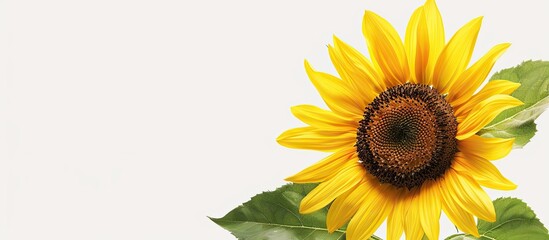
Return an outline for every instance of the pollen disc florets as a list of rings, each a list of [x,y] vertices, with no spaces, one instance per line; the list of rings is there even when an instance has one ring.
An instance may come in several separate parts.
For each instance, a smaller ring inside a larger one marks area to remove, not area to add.
[[[451,164],[457,151],[457,122],[452,108],[442,95],[428,85],[407,83],[390,88],[379,95],[366,107],[363,118],[360,122],[357,134],[357,151],[361,162],[368,171],[382,183],[389,183],[399,188],[405,187],[409,189],[420,186],[425,180],[436,179],[444,174]]]

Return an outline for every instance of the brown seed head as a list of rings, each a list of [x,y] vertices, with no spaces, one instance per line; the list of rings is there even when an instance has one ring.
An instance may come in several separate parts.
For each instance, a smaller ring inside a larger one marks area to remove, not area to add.
[[[399,188],[405,187],[409,189],[420,186],[425,180],[436,179],[443,175],[450,166],[457,151],[457,141],[455,137],[457,132],[457,122],[452,108],[442,95],[428,85],[407,83],[390,88],[379,95],[365,109],[364,118],[360,122],[357,134],[357,151],[361,162],[368,171],[382,183],[389,183]]]

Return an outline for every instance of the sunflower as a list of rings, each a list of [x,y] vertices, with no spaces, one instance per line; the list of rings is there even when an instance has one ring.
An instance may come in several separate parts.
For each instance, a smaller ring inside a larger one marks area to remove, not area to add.
[[[331,233],[348,222],[347,238],[351,240],[367,239],[387,219],[387,239],[399,239],[404,232],[407,239],[420,239],[425,235],[430,239],[439,239],[439,222],[442,211],[461,231],[480,237],[473,217],[492,222],[496,219],[493,203],[481,186],[501,190],[512,190],[517,186],[504,177],[490,161],[502,158],[510,152],[515,139],[485,138],[475,134],[503,111],[523,103],[509,95],[520,85],[503,79],[490,81],[478,91],[497,59],[511,45],[506,43],[495,46],[477,61],[468,67],[482,21],[481,17],[474,19],[458,30],[446,44],[441,16],[434,0],[428,0],[411,15],[403,42],[394,28],[386,20],[372,12],[366,11],[363,20],[363,30],[371,60],[335,36],[333,45],[328,46],[330,58],[340,78],[315,70],[305,61],[306,72],[326,104],[329,110],[310,105],[299,105],[291,108],[292,114],[309,126],[291,129],[281,134],[276,140],[285,147],[330,152],[331,155],[286,180],[297,183],[321,183],[300,202],[300,213],[305,214],[321,209],[331,203],[327,216],[327,228]]]

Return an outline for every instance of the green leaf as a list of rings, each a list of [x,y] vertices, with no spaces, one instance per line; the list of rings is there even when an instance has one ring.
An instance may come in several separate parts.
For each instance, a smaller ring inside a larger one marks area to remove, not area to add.
[[[229,231],[239,239],[246,240],[273,240],[277,239],[292,240],[341,240],[345,239],[345,227],[331,234],[327,232],[326,221],[327,207],[310,214],[300,214],[298,210],[302,198],[314,188],[317,184],[288,184],[272,192],[265,192],[255,196],[251,200],[236,208],[221,218],[211,218],[211,220]],[[372,239],[381,239],[374,236]]]
[[[503,70],[493,75],[490,81],[501,79],[521,83],[521,86],[511,95],[524,102],[524,105],[509,109],[500,114],[490,123],[477,134],[487,137],[516,138],[514,148],[521,148],[529,142],[531,138],[535,135],[536,129],[535,119],[549,106],[549,62],[545,61],[527,61],[515,67]]]
[[[521,200],[514,198],[500,198],[493,201],[496,212],[497,219],[496,222],[488,222],[479,219],[477,226],[480,235],[480,239],[468,234],[457,234],[446,238],[446,240],[470,240],[474,239],[489,240],[521,240],[525,239],[530,240],[545,240],[549,239],[549,235],[548,231],[536,216],[534,212]]]

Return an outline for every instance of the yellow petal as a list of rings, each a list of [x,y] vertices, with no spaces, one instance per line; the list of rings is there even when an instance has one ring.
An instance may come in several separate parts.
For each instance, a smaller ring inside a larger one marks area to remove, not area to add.
[[[313,70],[308,62],[305,60],[305,69],[311,81],[329,108],[333,111],[343,116],[356,117],[357,115],[362,116],[364,110],[361,103],[356,101],[356,96],[354,96],[352,91],[347,87],[343,81],[331,75]]]
[[[467,101],[480,86],[485,80],[492,69],[495,63],[500,56],[511,46],[508,42],[504,44],[499,44],[494,47],[486,54],[468,69],[459,76],[450,88],[449,99],[450,102],[455,105],[461,104]]]
[[[498,94],[510,94],[514,92],[521,84],[505,80],[492,80],[487,83],[481,90],[461,105],[457,105],[456,102],[451,103],[454,109],[455,115],[458,118],[465,118],[470,112],[473,107],[482,101],[486,99],[491,96]],[[466,98],[459,98],[462,99],[468,99]]]
[[[471,58],[479,31],[481,26],[482,16],[471,21],[458,30],[442,51],[436,63],[433,75],[433,85],[442,93],[448,93],[451,85],[460,75],[466,68]]]
[[[331,111],[322,109],[318,107],[311,105],[298,105],[291,108],[292,114],[303,122],[312,126],[321,128],[324,127],[347,127],[358,128],[358,121],[345,118]]]
[[[425,233],[429,239],[439,239],[439,235],[440,229],[439,223],[441,211],[441,200],[442,196],[439,190],[439,183],[434,181],[427,181],[422,185],[421,190],[419,196],[420,218],[420,222]]]
[[[409,71],[408,62],[403,44],[397,32],[389,22],[372,12],[366,11],[364,16],[363,27],[363,33],[366,39],[372,60],[381,70],[384,74],[388,83],[387,87],[391,87],[400,84],[404,83],[409,80]]]
[[[323,182],[328,180],[332,178],[342,170],[350,166],[358,163],[358,158],[356,155],[356,150],[353,146],[345,149],[339,150],[338,152],[334,153],[320,161],[312,165],[298,173],[284,180],[289,181],[296,183],[308,183]]]
[[[431,85],[433,72],[438,58],[445,45],[445,33],[442,18],[438,8],[434,0],[427,0],[423,7],[426,21],[427,25],[427,30],[429,38],[429,57],[426,69],[426,75],[424,80],[424,84]]]
[[[466,233],[473,234],[476,238],[480,237],[473,215],[469,213],[459,206],[459,205],[455,200],[449,193],[449,191],[442,189],[441,194],[443,195],[442,208],[445,213],[452,222],[456,225],[458,229]]]
[[[406,214],[406,219],[404,223],[404,227],[406,235],[406,240],[420,240],[424,234],[421,224],[420,215],[421,215],[420,210],[420,205],[419,193],[417,192],[411,194],[408,199],[409,205]]]
[[[417,35],[418,37],[418,26],[420,18],[424,16],[423,7],[420,7],[415,10],[410,19],[406,30],[405,41],[405,45],[404,43],[406,53],[408,57],[408,61],[410,69],[411,75],[411,81],[417,84],[416,78],[414,73],[415,69],[416,57],[416,53],[418,42]]]
[[[468,116],[462,122],[458,124],[458,132],[456,137],[459,141],[470,137],[475,134],[481,129],[493,120],[498,114],[507,109],[524,104],[517,99],[508,95],[499,94],[490,97],[482,101],[473,108]]]
[[[322,151],[333,152],[345,147],[353,146],[356,141],[356,130],[346,129],[348,130],[319,130],[318,128],[310,127],[302,127],[288,130],[284,132],[277,138],[277,142],[281,145],[289,148],[306,149]]]
[[[410,66],[411,77],[410,82],[415,83],[425,83],[425,74],[427,65],[429,58],[429,36],[423,7],[419,7],[413,14],[409,22],[406,33],[405,42],[405,47],[408,58],[409,68]]]
[[[403,233],[404,229],[404,221],[406,213],[405,208],[406,202],[405,200],[398,197],[394,207],[388,217],[387,222],[387,240],[399,240],[401,237]]]
[[[364,200],[370,193],[374,187],[371,182],[365,181],[358,184],[356,188],[341,196],[336,199],[331,205],[326,218],[327,227],[329,232],[331,233],[338,229],[346,223],[347,223],[356,212],[361,207]]]
[[[389,191],[386,187],[376,186],[364,200],[361,206],[349,223],[347,230],[348,239],[368,239],[382,223],[387,217],[390,211],[390,206],[394,205],[394,196],[390,190]]]
[[[332,62],[342,79],[347,82],[347,85],[350,86],[363,101],[364,107],[376,97],[380,93],[386,89],[383,81],[383,77],[379,74],[371,62],[355,49],[334,36],[334,46],[329,46],[329,51]]]
[[[458,149],[466,154],[471,155],[478,156],[484,159],[490,160],[494,160],[502,158],[509,154],[512,149],[514,141],[514,138],[505,139],[503,138],[486,138],[476,135],[472,135],[471,137],[458,141]]]
[[[480,218],[493,223],[496,219],[494,206],[490,198],[477,182],[468,175],[458,173],[454,169],[450,168],[445,175],[445,179],[441,182],[442,192],[447,191],[447,197],[453,198],[459,206],[470,213],[479,217]],[[448,201],[452,199],[445,199]]]
[[[335,176],[327,181],[320,184],[310,192],[308,194],[301,202],[299,211],[303,214],[314,212],[326,206],[336,198],[343,194],[357,185],[364,177],[366,173],[363,166],[359,164],[355,164],[342,170]]]
[[[495,189],[504,190],[511,190],[516,189],[517,185],[513,183],[502,175],[500,172],[492,163],[487,160],[477,156],[466,155],[460,152],[458,152],[455,157],[454,162],[452,167],[459,172],[463,174],[467,174],[471,176],[479,183],[484,186]]]

